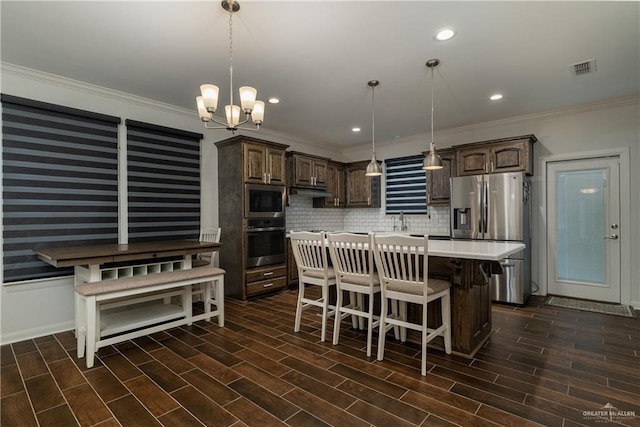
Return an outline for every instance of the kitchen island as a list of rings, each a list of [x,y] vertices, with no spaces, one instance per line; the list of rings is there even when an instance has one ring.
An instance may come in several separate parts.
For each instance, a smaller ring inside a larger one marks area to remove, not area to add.
[[[429,262],[429,277],[447,280],[452,283],[451,297],[452,348],[454,354],[472,358],[479,348],[486,342],[492,332],[491,311],[492,298],[489,280],[491,274],[503,274],[499,261],[526,248],[524,243],[487,241],[455,240],[437,238],[429,240],[428,250]],[[437,328],[440,324],[440,305],[437,301],[428,305],[428,322],[430,327]],[[422,308],[409,305],[407,314],[412,321],[420,321]],[[445,348],[441,337],[432,340],[430,345]],[[403,234],[418,235],[414,232],[382,232],[378,234]],[[420,340],[420,336],[408,334],[410,340]],[[375,307],[377,313],[380,308]]]
[[[499,260],[525,249],[525,244],[513,242],[447,240],[429,240],[429,277],[439,278],[451,281],[451,303],[452,347],[454,353],[467,357],[473,357],[479,348],[486,342],[492,332],[491,311],[492,297],[489,279],[492,274],[503,274]],[[438,327],[440,320],[440,303],[431,303],[428,308],[428,320],[430,327]],[[421,307],[407,314],[411,316],[421,316]],[[442,339],[431,341],[435,345],[444,347]]]

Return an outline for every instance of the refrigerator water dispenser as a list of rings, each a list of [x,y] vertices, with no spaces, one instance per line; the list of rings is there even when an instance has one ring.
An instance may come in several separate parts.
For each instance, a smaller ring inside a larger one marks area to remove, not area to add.
[[[454,229],[459,230],[470,230],[470,208],[454,208],[454,219],[453,223]]]

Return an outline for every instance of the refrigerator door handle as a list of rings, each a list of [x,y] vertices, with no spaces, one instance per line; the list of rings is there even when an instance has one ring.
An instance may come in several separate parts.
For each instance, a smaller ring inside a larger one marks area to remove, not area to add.
[[[484,211],[482,217],[483,215],[483,226],[482,231],[485,236],[483,237],[487,238],[486,234],[488,233],[487,218],[488,220],[489,210],[489,195],[488,182],[485,180],[483,183],[483,194],[484,200],[483,207]]]

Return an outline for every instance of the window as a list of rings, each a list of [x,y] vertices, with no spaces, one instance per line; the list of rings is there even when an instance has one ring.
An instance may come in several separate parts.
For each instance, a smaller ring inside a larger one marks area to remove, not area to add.
[[[386,169],[385,173],[386,177],[386,214],[398,214],[403,211],[406,214],[427,214],[427,190],[426,171],[422,169],[423,155],[414,156],[399,158],[385,160]]]
[[[204,135],[131,120],[127,120],[128,223],[129,242],[137,242],[153,240],[198,239],[200,226],[200,141]]]
[[[116,243],[118,238],[117,131],[120,118],[65,107],[2,94],[3,149],[3,270],[5,282],[60,276],[73,274],[73,269],[55,268],[39,260],[32,249],[48,246],[60,246],[62,242],[72,241],[82,245]]]

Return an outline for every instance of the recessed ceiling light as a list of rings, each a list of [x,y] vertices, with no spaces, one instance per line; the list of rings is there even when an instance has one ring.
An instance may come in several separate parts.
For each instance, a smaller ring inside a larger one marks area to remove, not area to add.
[[[277,98],[273,97],[268,99],[268,102],[272,104],[277,104],[281,101]]]
[[[503,95],[501,94],[495,94],[490,96],[490,100],[494,101],[499,100],[503,98]]]
[[[450,39],[454,37],[456,33],[454,29],[450,28],[444,28],[439,30],[438,30],[434,36],[434,39],[438,41],[445,41]]]
[[[361,130],[361,128],[357,127],[353,127],[352,130],[352,132],[360,132]]]

